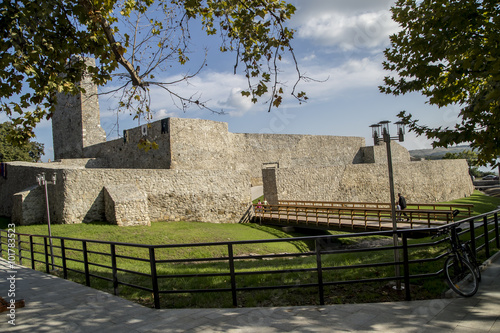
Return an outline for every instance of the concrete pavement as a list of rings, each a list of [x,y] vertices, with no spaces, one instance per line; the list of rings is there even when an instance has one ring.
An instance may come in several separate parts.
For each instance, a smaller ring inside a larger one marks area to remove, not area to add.
[[[15,310],[15,322],[9,312],[0,313],[0,332],[134,332],[253,332],[257,333],[286,332],[428,332],[500,332],[500,255],[491,259],[485,267],[478,293],[471,298],[451,298],[421,301],[360,304],[266,308],[206,309],[151,309],[100,291],[21,266],[10,268],[7,261],[0,259],[0,295],[9,302],[8,292],[14,287],[17,298],[25,298],[26,307]]]
[[[253,186],[255,187],[251,187],[251,199],[252,201],[262,196],[263,194],[263,186]]]

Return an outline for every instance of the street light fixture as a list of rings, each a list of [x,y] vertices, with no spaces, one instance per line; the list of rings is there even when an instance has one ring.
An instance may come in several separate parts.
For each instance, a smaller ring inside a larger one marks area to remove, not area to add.
[[[47,185],[51,184],[54,185],[56,184],[56,176],[55,172],[52,176],[52,181],[47,181],[45,177],[45,173],[44,172],[42,173],[37,175],[36,179],[39,185],[40,186],[44,186],[45,191],[46,207],[47,214],[48,228],[49,237],[50,249],[51,256],[52,270],[54,270],[54,260],[53,247],[51,229],[50,214],[49,209],[49,205],[48,190]]]
[[[391,145],[391,140],[397,140],[401,142],[404,142],[405,123],[401,121],[396,122],[398,136],[391,138],[389,128],[390,121],[384,120],[370,126],[372,129],[372,134],[374,141],[374,145],[380,145],[380,135],[386,144],[388,167],[390,192],[391,208],[391,214],[393,229],[393,238],[394,246],[398,248],[397,221],[396,217],[395,196],[393,174],[392,156]],[[396,248],[394,249],[395,267],[395,272],[396,278],[400,276],[399,260],[399,250]],[[401,291],[401,283],[399,279],[397,281],[397,289]]]
[[[372,136],[374,140],[374,145],[379,145],[380,139],[380,124],[374,124],[370,126],[372,129]]]
[[[399,142],[404,142],[405,127],[405,123],[403,121],[399,121],[394,123],[397,125],[397,129],[398,137]]]

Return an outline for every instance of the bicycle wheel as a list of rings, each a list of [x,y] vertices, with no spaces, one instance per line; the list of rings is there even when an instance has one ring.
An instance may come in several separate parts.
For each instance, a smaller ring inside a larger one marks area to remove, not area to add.
[[[478,280],[479,283],[481,280],[481,274],[480,265],[477,260],[472,251],[468,243],[464,245],[465,250],[465,254],[467,258],[467,259],[471,264]]]
[[[450,287],[453,290],[458,294],[465,297],[469,297],[474,295],[478,289],[478,280],[473,268],[472,268],[471,264],[464,259],[456,255],[454,255],[447,258],[445,262],[444,271]]]

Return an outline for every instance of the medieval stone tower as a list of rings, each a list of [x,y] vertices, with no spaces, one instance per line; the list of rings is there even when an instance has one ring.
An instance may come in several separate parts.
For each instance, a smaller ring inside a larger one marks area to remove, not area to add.
[[[97,86],[93,84],[88,76],[85,76],[80,85],[85,89],[85,93],[81,93],[77,95],[58,94],[58,100],[52,121],[54,156],[55,160],[71,158],[78,158],[83,157],[83,148],[106,141],[106,136],[105,132],[100,125],[100,116],[97,90]],[[86,59],[87,65],[95,66],[95,59]]]

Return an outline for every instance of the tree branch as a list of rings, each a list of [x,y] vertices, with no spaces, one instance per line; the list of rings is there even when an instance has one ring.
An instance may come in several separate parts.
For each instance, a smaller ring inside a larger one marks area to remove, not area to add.
[[[145,89],[146,83],[142,81],[142,80],[137,72],[129,61],[123,57],[123,47],[118,43],[114,37],[114,34],[110,25],[107,19],[103,16],[99,10],[95,11],[93,4],[88,0],[79,0],[82,5],[88,12],[89,17],[93,18],[101,27],[112,50],[114,55],[117,62],[122,65],[129,74],[132,81],[133,85]]]

